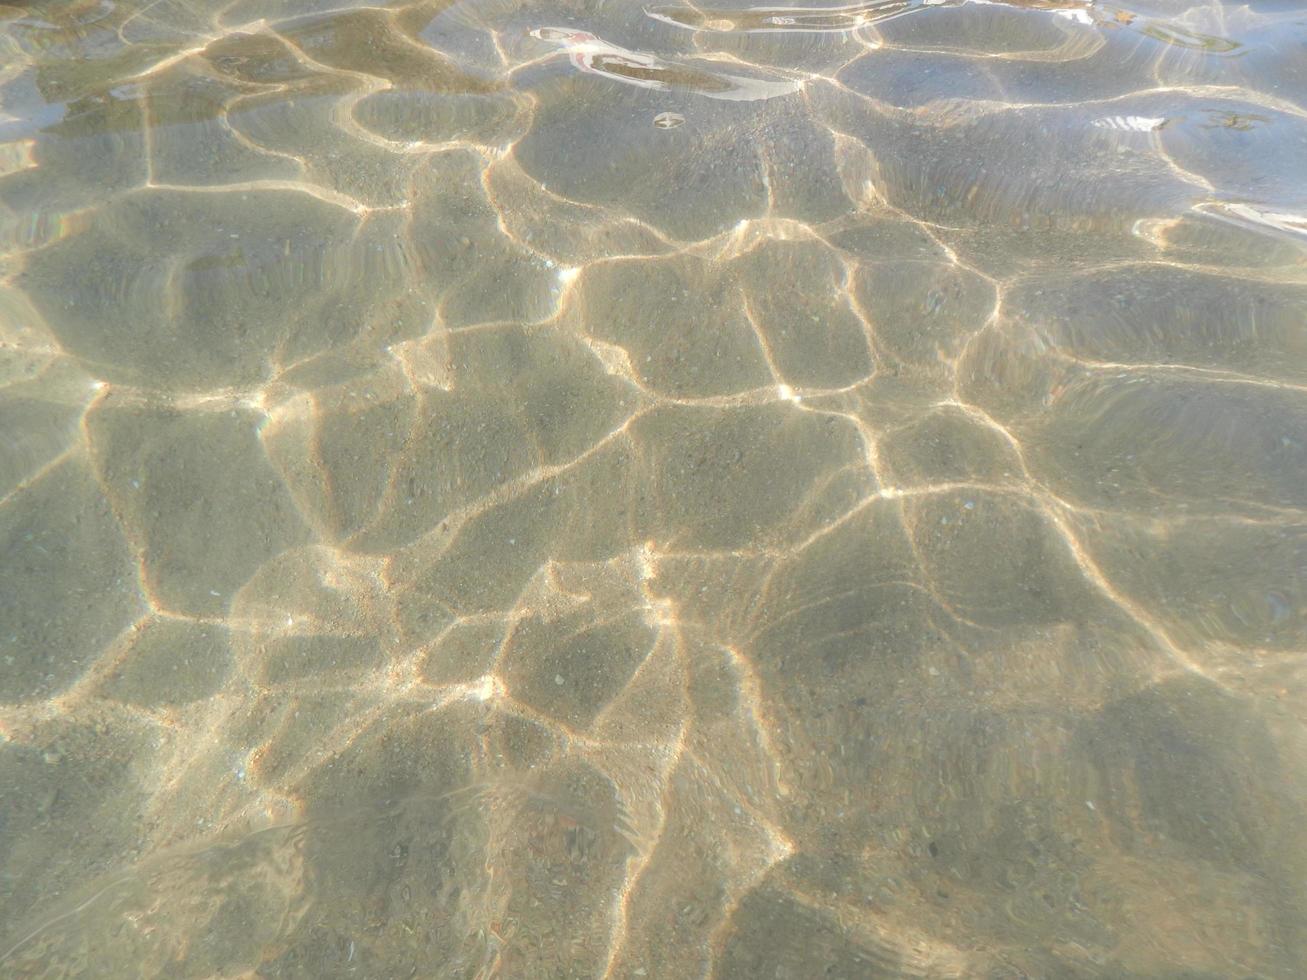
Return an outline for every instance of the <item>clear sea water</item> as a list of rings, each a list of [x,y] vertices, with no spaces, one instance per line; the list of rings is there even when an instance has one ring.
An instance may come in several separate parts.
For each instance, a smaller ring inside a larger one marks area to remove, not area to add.
[[[0,5],[0,976],[7,978],[1032,978],[1301,979],[1307,972],[1307,10],[1300,0],[868,0],[864,2],[386,0],[31,0]]]

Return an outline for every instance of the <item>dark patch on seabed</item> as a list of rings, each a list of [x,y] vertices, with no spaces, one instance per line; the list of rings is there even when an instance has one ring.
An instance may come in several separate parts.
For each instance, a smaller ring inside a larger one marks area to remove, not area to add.
[[[1307,955],[1307,11],[1300,1],[800,0],[674,2],[498,0],[352,4],[347,0],[35,0],[0,5],[0,974],[7,978],[1078,978],[1301,978]]]

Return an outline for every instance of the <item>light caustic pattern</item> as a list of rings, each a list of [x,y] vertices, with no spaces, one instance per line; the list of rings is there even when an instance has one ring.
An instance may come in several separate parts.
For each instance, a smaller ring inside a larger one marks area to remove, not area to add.
[[[1291,2],[1240,6],[1149,0],[1128,9],[1077,0],[918,0],[752,7],[607,1],[348,4],[341,1],[42,0],[0,7],[0,967],[5,976],[298,977],[1293,977],[1307,958],[1303,700],[1307,573],[1307,14]]]

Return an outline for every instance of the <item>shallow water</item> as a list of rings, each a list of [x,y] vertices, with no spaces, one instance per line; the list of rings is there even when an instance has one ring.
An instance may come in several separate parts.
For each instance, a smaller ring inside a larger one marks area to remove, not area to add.
[[[1190,5],[1182,0],[883,0],[818,6],[495,0],[352,5],[344,0],[40,0],[0,6],[0,968],[3,977],[1296,978],[1307,959],[1307,9],[1292,0]]]

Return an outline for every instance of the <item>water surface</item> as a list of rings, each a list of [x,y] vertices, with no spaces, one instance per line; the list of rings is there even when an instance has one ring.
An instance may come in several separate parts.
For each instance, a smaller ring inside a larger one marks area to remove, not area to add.
[[[6,977],[509,978],[1301,978],[1307,940],[1307,11],[1294,0],[1191,4],[1184,0],[893,0],[792,4],[498,0],[352,4],[344,0],[37,0],[0,6],[0,973]]]

